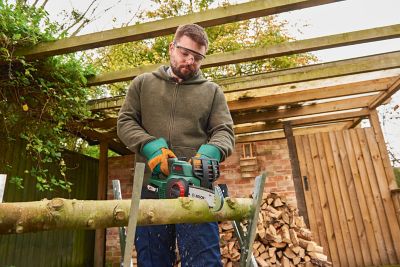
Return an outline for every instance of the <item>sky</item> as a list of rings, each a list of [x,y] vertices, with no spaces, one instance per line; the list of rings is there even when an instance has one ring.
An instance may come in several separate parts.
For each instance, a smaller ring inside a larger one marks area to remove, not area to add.
[[[287,32],[297,39],[305,39],[328,35],[396,24],[400,24],[400,0],[347,0],[330,4],[283,13],[278,16],[278,20],[286,20],[288,23]],[[105,15],[101,15],[96,21],[85,28],[80,34],[102,31],[118,27],[132,18],[139,9],[147,9],[152,8],[151,0],[97,0],[96,4],[100,4],[98,10],[110,9]],[[395,39],[364,44],[348,46],[339,48],[329,49],[313,52],[318,57],[321,62],[326,62],[381,53],[400,50],[400,38]],[[69,10],[73,7],[80,10],[86,8],[91,1],[87,0],[70,0],[64,1],[50,0],[46,6],[51,16],[55,19],[60,18],[59,12],[64,9]],[[386,139],[395,150],[400,159],[400,122],[392,122],[388,121],[383,128]],[[400,91],[392,99],[392,101],[387,109],[393,108],[396,104],[400,105]]]

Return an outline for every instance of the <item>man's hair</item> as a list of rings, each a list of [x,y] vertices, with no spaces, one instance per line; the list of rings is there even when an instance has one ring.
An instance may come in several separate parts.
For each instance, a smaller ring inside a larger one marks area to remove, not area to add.
[[[205,46],[207,52],[208,46],[208,38],[207,34],[204,29],[200,26],[196,24],[185,24],[187,25],[182,25],[178,27],[175,33],[174,40],[178,41],[182,36],[186,36],[193,40],[195,42],[203,46]]]

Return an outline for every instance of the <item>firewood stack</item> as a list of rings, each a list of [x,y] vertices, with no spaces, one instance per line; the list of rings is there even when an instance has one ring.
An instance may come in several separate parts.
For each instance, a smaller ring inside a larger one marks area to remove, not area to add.
[[[259,266],[280,266],[284,267],[299,266],[331,266],[331,263],[327,261],[327,256],[323,254],[323,248],[312,241],[312,235],[310,230],[306,228],[303,217],[299,216],[296,208],[286,204],[286,199],[274,193],[270,193],[267,197],[262,200],[261,209],[257,226],[257,233],[253,247],[253,253]],[[240,247],[234,232],[231,222],[224,222],[219,225],[223,266],[230,267],[238,266],[240,261]],[[247,222],[243,222],[242,226],[246,232]]]

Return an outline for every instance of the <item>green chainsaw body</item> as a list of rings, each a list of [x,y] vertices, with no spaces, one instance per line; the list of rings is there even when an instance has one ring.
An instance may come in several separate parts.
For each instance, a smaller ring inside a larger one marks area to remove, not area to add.
[[[152,187],[152,190],[157,193],[160,199],[183,197],[188,196],[188,191],[189,187],[197,187],[212,190],[213,188],[212,182],[216,180],[219,176],[219,161],[212,159],[206,159],[193,157],[190,162],[176,158],[169,159],[169,165],[170,175],[166,177],[162,174],[158,175],[152,175],[148,184]]]

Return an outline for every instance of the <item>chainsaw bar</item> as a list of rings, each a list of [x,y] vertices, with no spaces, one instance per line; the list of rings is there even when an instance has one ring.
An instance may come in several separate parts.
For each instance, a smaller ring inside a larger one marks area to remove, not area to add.
[[[190,197],[205,200],[210,208],[213,210],[211,211],[217,212],[221,210],[223,206],[224,202],[224,197],[222,191],[219,186],[214,186],[214,190],[207,189],[202,187],[193,186],[189,186],[188,191],[188,197]]]

